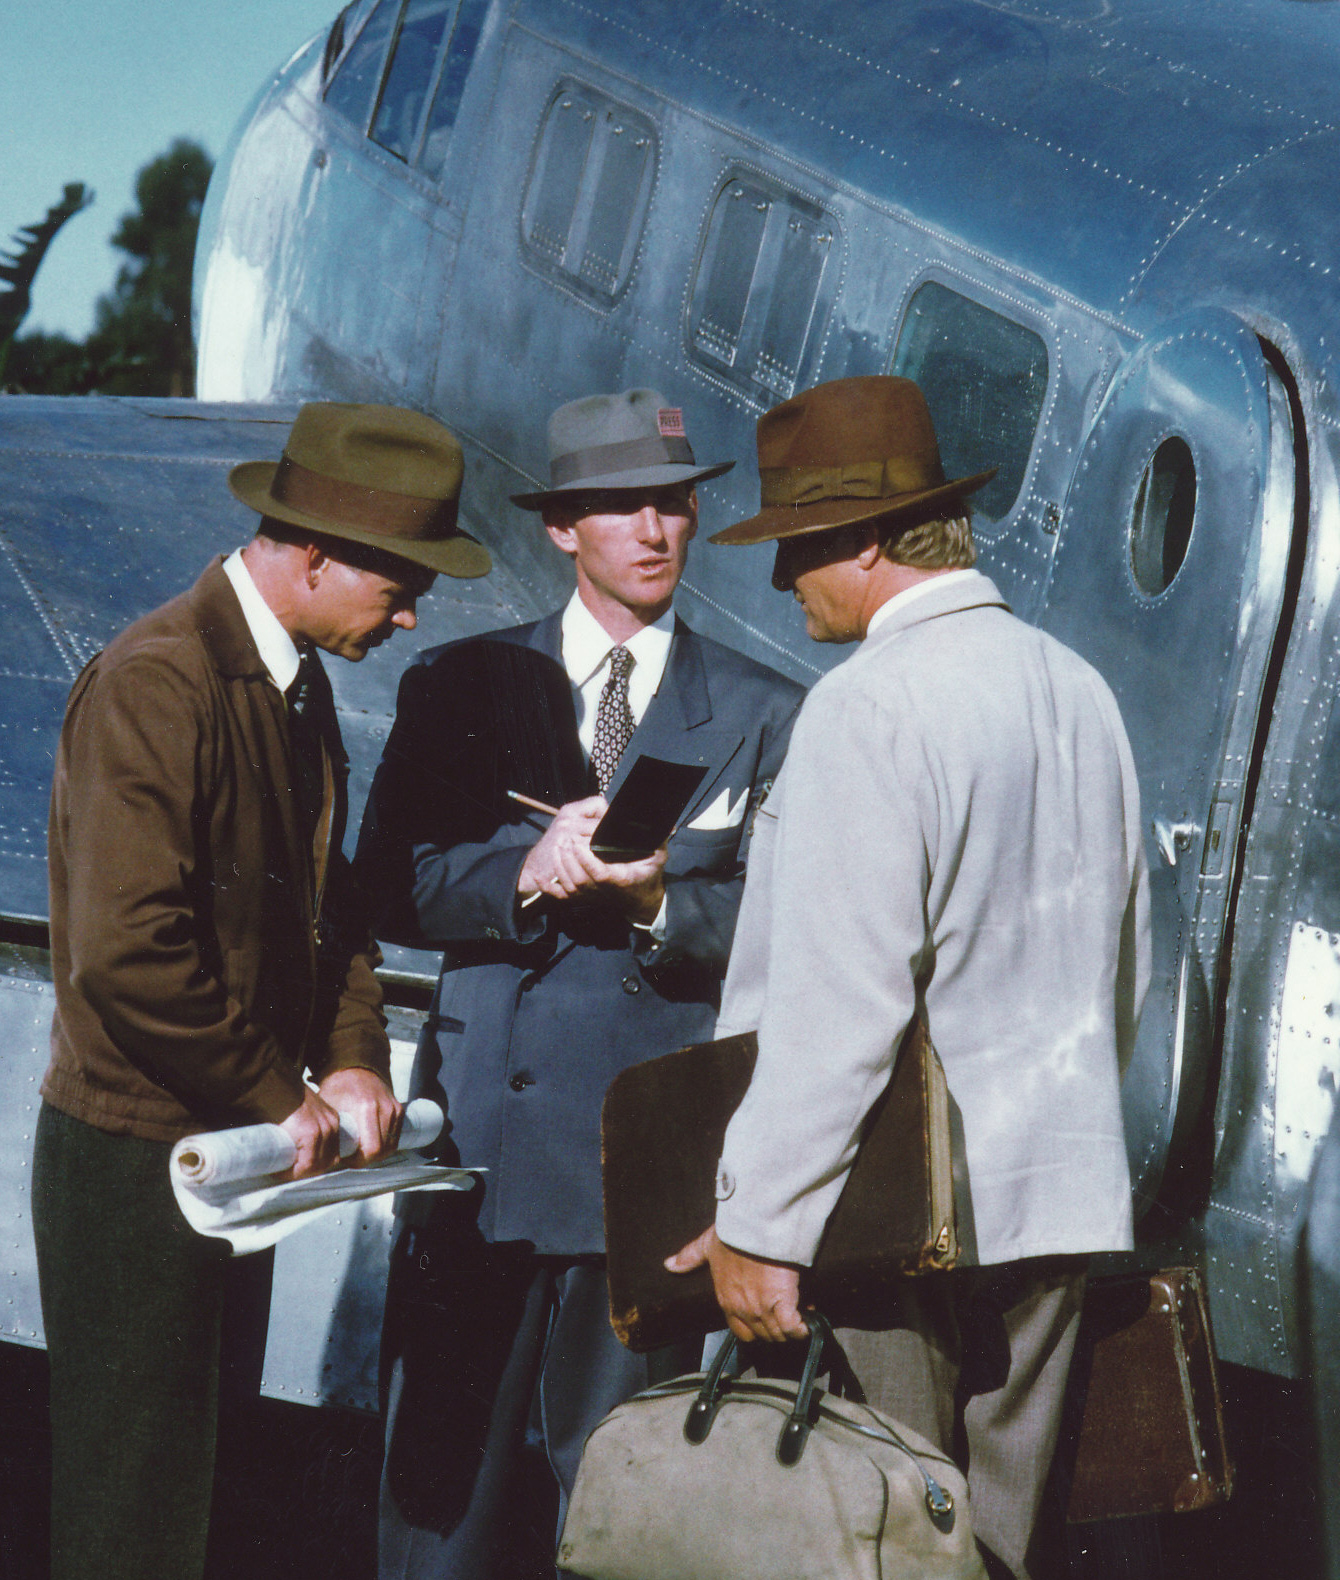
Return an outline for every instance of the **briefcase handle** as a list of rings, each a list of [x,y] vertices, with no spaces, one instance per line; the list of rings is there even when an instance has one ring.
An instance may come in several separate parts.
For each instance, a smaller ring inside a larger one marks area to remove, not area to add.
[[[832,1328],[818,1311],[809,1310],[804,1314],[810,1333],[808,1350],[792,1409],[780,1433],[775,1454],[780,1464],[789,1468],[799,1462],[813,1423],[813,1396],[825,1346],[833,1341]],[[687,1441],[697,1446],[706,1440],[731,1381],[741,1370],[738,1341],[733,1334],[715,1358],[698,1393],[689,1407],[683,1430]]]

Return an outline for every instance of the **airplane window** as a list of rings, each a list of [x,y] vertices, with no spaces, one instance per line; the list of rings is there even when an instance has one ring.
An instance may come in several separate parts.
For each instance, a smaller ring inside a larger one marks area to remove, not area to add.
[[[522,238],[533,261],[598,302],[613,303],[629,280],[649,201],[655,166],[656,139],[649,119],[585,87],[565,86],[554,96],[542,124],[522,212]]]
[[[333,23],[324,48],[321,74],[323,83],[327,83],[335,67],[342,57],[347,44],[355,37],[372,7],[373,0],[350,0]]]
[[[627,124],[622,116],[610,113],[605,120],[606,135],[590,223],[585,240],[579,272],[584,279],[609,295],[617,290],[628,235],[630,206],[635,202],[647,164],[651,139],[634,124]]]
[[[771,401],[792,395],[817,311],[835,229],[820,208],[755,178],[735,177],[727,181],[715,202],[702,245],[691,295],[689,334],[691,352],[712,367],[728,370],[752,396]]]
[[[742,331],[749,295],[766,227],[770,204],[765,194],[737,182],[730,185],[718,200],[709,232],[709,243],[712,253],[694,333],[694,343],[701,351],[728,366],[733,366]],[[707,264],[706,250],[702,263]]]
[[[997,465],[997,475],[973,500],[975,518],[998,522],[1010,512],[1023,484],[1047,389],[1048,359],[1045,343],[1035,332],[931,280],[914,292],[900,331],[890,372],[916,381],[927,398],[948,476],[962,476]]]
[[[820,217],[808,216],[793,208],[787,220],[777,278],[786,288],[773,291],[758,356],[755,376],[779,394],[788,397],[794,390],[800,355],[805,343],[818,294],[831,236]]]
[[[426,102],[449,15],[455,10],[455,0],[407,0],[369,137],[398,158],[409,162],[416,148],[419,123]]]
[[[433,180],[441,175],[467,77],[477,49],[489,0],[462,0],[452,32],[433,102],[419,166]]]
[[[595,124],[595,109],[574,95],[564,94],[556,101],[546,121],[536,168],[532,177],[523,229],[531,246],[561,265],[567,253],[570,228]]]
[[[1158,596],[1172,583],[1187,553],[1194,521],[1197,488],[1194,459],[1186,441],[1173,435],[1159,445],[1143,474],[1132,511],[1131,534],[1132,570],[1139,589],[1150,596]]]
[[[337,69],[326,94],[326,103],[362,130],[367,128],[387,46],[404,0],[379,0],[378,4]]]

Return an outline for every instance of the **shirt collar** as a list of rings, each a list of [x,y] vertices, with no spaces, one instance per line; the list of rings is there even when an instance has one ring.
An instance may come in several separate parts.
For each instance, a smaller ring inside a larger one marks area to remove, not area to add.
[[[969,569],[955,569],[942,574],[928,577],[905,589],[888,600],[875,611],[871,618],[866,631],[867,639],[894,611],[896,605],[899,610],[906,608],[907,604],[935,589],[941,589],[973,574]]]
[[[654,623],[645,627],[621,644],[614,641],[582,601],[579,593],[574,593],[562,615],[562,651],[564,666],[573,685],[579,688],[587,684],[606,661],[613,647],[622,645],[634,656],[636,673],[655,690],[664,672],[674,632],[674,614],[670,609]]]
[[[281,692],[285,692],[297,677],[300,660],[299,650],[257,588],[242,557],[242,550],[237,550],[225,560],[222,567],[238,598],[246,623],[271,679]]]

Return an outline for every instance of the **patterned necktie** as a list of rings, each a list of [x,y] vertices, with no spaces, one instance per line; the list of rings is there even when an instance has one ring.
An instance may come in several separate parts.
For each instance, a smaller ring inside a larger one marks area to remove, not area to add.
[[[597,711],[591,760],[599,790],[603,793],[614,775],[624,751],[632,737],[635,727],[629,700],[629,676],[635,661],[633,656],[624,646],[615,646],[609,656],[609,676],[600,695]]]
[[[324,799],[324,757],[316,704],[319,664],[310,651],[303,651],[297,674],[284,693],[287,703],[294,772],[293,791],[299,822],[309,844],[314,844]]]

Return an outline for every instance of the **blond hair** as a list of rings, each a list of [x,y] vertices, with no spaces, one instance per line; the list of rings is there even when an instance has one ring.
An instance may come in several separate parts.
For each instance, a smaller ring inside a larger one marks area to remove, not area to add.
[[[939,518],[917,521],[900,531],[894,522],[881,526],[881,552],[893,563],[924,570],[968,569],[975,563],[976,553],[969,516],[965,510],[964,514],[951,518]]]

